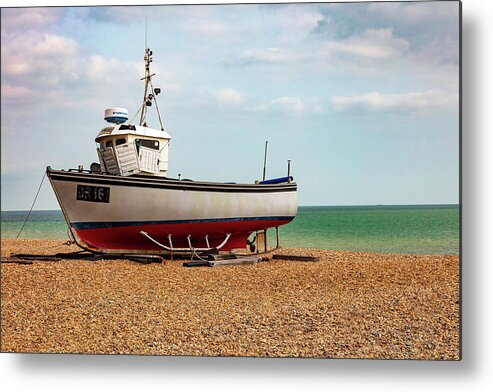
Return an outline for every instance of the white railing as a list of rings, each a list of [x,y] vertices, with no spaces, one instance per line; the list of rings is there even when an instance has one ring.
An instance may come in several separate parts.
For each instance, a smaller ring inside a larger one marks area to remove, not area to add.
[[[208,235],[205,236],[205,240],[208,248],[203,248],[193,247],[191,241],[191,235],[186,236],[189,246],[188,248],[177,248],[173,247],[172,238],[171,234],[168,235],[169,246],[164,245],[153,238],[145,231],[140,231],[140,234],[144,236],[160,247],[171,252],[187,252],[206,251],[210,251],[215,249],[219,250],[224,247],[230,238],[232,234],[228,233],[222,243],[216,247],[211,247],[208,239]]]

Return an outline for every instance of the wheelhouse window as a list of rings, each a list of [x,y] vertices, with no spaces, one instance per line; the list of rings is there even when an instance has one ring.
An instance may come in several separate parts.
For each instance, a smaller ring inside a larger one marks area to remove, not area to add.
[[[120,138],[116,140],[116,146],[123,144],[127,143],[126,142],[126,139],[124,138]]]
[[[110,140],[108,141],[106,141],[105,147],[108,148],[113,146],[113,142]]]
[[[136,130],[136,127],[133,125],[121,124],[119,128],[121,130]]]
[[[159,141],[155,140],[147,139],[136,139],[136,144],[137,148],[142,147],[140,146],[156,150],[159,150]]]

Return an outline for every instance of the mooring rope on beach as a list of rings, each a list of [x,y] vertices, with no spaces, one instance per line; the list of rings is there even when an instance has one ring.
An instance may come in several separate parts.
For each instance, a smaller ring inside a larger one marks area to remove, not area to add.
[[[45,170],[43,177],[39,186],[33,202],[28,214],[19,232],[16,237],[16,239],[18,239],[24,228],[30,216],[35,204],[40,191],[43,183],[46,176],[46,172]]]
[[[73,244],[69,241],[65,241],[62,243],[58,243],[53,245],[49,245],[45,247],[37,248],[37,250],[42,251],[49,249],[58,248],[65,246],[69,246]]]

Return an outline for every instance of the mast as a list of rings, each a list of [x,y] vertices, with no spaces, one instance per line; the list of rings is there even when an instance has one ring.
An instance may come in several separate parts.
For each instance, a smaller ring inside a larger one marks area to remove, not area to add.
[[[266,173],[266,165],[267,155],[267,151],[268,141],[266,141],[265,144],[264,160],[263,171],[263,181],[265,181]]]
[[[145,81],[145,84],[143,102],[140,111],[140,120],[139,125],[143,126],[147,126],[147,122],[146,118],[147,114],[147,108],[151,106],[153,101],[154,101],[160,125],[160,129],[164,132],[164,128],[156,97],[161,92],[161,88],[154,88],[152,81],[152,77],[156,75],[155,73],[151,73],[150,66],[153,60],[152,57],[153,53],[151,49],[147,46],[147,18],[146,18],[145,41],[145,53],[144,57],[145,69],[145,76],[140,79]]]

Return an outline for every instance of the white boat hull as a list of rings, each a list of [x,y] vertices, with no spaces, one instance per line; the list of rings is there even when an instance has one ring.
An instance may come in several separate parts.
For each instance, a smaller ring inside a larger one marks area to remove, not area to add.
[[[297,214],[297,187],[295,183],[287,183],[270,185],[210,183],[147,177],[126,177],[69,171],[55,171],[48,168],[47,173],[69,226],[79,246],[96,252],[119,253],[143,252],[162,253],[166,251],[141,233],[144,232],[161,243],[168,245],[171,237],[173,248],[188,248],[191,243],[194,248],[218,247],[229,234],[228,241],[223,245],[222,251],[245,247],[247,239],[252,232],[279,226],[290,222]]]

